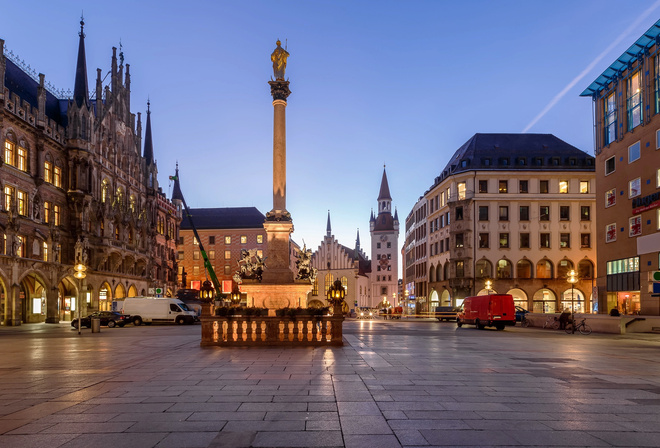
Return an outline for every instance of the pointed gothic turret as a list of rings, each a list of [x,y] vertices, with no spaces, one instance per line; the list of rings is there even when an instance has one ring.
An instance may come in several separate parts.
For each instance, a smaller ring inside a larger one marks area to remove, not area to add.
[[[386,172],[384,167],[379,194],[377,201],[379,205],[378,214],[385,213],[383,212],[391,213],[391,203],[392,199],[390,193]]]
[[[332,234],[331,229],[330,213],[328,209],[327,225],[326,230],[326,235],[327,237],[331,237]]]
[[[359,228],[357,229],[356,246],[355,245],[356,252],[358,252],[359,254],[360,248],[360,243]]]
[[[85,36],[84,31],[84,20],[81,16],[80,26],[81,25],[78,53],[74,86],[73,99],[79,109],[84,105],[89,108],[87,71],[86,64],[86,60],[84,40]]]
[[[153,148],[151,128],[150,111],[150,101],[147,101],[147,107],[148,105],[147,112],[146,125],[144,143],[144,152],[143,156],[145,160],[148,167],[154,164]]]
[[[175,176],[170,176],[170,180],[173,180],[174,182],[172,193],[172,201],[179,201],[181,204],[183,200],[183,196],[180,187],[179,183],[179,179],[178,162],[176,162]]]

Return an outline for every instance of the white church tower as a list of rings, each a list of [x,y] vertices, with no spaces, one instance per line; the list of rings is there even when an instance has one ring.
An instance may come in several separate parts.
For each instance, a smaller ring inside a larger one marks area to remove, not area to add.
[[[386,297],[391,306],[395,305],[396,294],[398,293],[398,270],[399,250],[398,246],[399,226],[398,215],[396,209],[392,216],[392,202],[386,172],[384,167],[378,200],[378,212],[375,216],[372,209],[370,221],[371,245],[371,306],[378,306]]]

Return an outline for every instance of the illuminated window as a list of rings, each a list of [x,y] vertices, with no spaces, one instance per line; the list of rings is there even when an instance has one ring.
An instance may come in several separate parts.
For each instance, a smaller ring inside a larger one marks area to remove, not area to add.
[[[325,275],[324,284],[325,294],[323,295],[327,296],[328,289],[332,286],[332,284],[334,281],[334,277],[332,273],[329,273]]]
[[[57,226],[61,225],[60,224],[60,208],[58,205],[54,205],[53,208],[53,216],[54,224]]]
[[[231,236],[225,236],[225,244],[231,244]]]
[[[15,194],[15,190],[13,187],[9,186],[5,186],[4,191],[4,208],[7,212],[11,207],[13,203]]]
[[[312,292],[312,296],[318,296],[318,277],[314,279]]]
[[[565,180],[560,180],[559,183],[559,193],[560,193],[564,194],[569,192],[569,182]]]
[[[230,250],[226,250],[224,253],[224,257],[226,261],[227,260],[231,259],[231,252]]]
[[[247,236],[243,235],[240,238],[241,245],[242,244],[247,244]]]
[[[19,170],[23,171],[27,171],[27,151],[26,149],[19,146],[17,153],[17,162],[16,166]]]
[[[257,251],[257,256],[261,258],[263,258],[263,250],[259,249]]]
[[[466,196],[466,184],[465,182],[461,182],[457,184],[458,198],[458,200],[464,200]]]
[[[42,249],[43,261],[48,261],[48,244],[45,242],[43,242],[42,245]]]
[[[499,190],[498,188],[499,193],[508,193],[508,181],[506,180],[500,180],[499,183]]]
[[[120,234],[119,229],[116,225],[114,230],[115,232],[115,240],[119,240],[120,238]]]
[[[509,233],[500,233],[499,236],[499,247],[502,248],[509,248]]]
[[[215,250],[209,250],[208,255],[208,257],[210,260],[214,260],[215,258]]]
[[[262,244],[263,242],[263,235],[257,235],[257,242],[258,244]],[[659,172],[659,180],[660,178],[660,170],[658,170]]]
[[[196,237],[193,236],[193,245],[197,245],[198,247],[199,243]]]
[[[560,248],[570,248],[570,233],[560,233]]]
[[[590,221],[590,206],[581,206],[581,213],[580,217],[581,221]]]
[[[184,256],[185,257],[184,251],[178,251],[178,260],[184,260]],[[182,268],[182,266],[179,267]]]
[[[51,202],[45,200],[44,205],[44,223],[49,223],[50,221],[50,217],[52,210],[52,206]]]
[[[131,195],[129,201],[129,206],[131,211],[134,212],[135,212],[136,208],[136,200],[134,195]],[[161,234],[164,234],[164,222],[163,224],[163,228]]]
[[[15,164],[15,148],[14,143],[11,142],[7,140],[5,140],[4,157],[4,162],[8,164],[9,165],[14,166]]]
[[[200,256],[200,252],[198,250],[194,250],[196,251],[193,251],[193,260],[199,260]]]
[[[27,205],[27,194],[21,190],[17,190],[17,213],[22,216],[26,216],[28,203]]]
[[[60,167],[56,166],[54,166],[53,171],[53,184],[57,187],[61,187],[62,185],[62,172]]]
[[[589,193],[589,181],[580,181],[580,192],[581,194],[585,194]]]
[[[194,276],[198,276],[200,271],[200,270],[199,266],[194,266],[193,269],[193,274]]]
[[[52,162],[48,161],[44,161],[44,178],[45,182],[52,183],[53,181],[53,166]]]

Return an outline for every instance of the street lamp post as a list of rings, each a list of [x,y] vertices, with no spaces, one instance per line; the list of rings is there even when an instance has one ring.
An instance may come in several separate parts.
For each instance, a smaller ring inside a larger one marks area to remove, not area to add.
[[[341,280],[337,279],[328,289],[327,296],[328,303],[330,303],[333,307],[333,314],[338,314],[342,312],[341,305],[345,297],[346,291],[342,284]]]
[[[572,270],[568,273],[568,277],[567,281],[571,284],[571,305],[572,333],[576,332],[575,331],[575,319],[574,296],[574,285],[578,280],[576,270]]]
[[[87,240],[85,239],[84,243],[79,238],[74,247],[75,253],[75,261],[76,263],[74,267],[75,272],[74,277],[79,280],[79,287],[77,297],[77,302],[78,326],[78,334],[81,335],[81,302],[83,282],[86,276],[86,269],[87,255],[84,249],[87,244]]]
[[[485,289],[487,290],[487,294],[490,295],[490,291],[492,290],[492,281],[489,279],[485,281]]]

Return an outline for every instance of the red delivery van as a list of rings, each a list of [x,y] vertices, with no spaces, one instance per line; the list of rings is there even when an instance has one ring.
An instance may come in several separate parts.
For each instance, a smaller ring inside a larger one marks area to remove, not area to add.
[[[469,297],[464,299],[462,311],[457,315],[457,326],[460,327],[464,324],[470,324],[475,325],[478,329],[482,329],[488,326],[493,326],[498,330],[503,330],[505,326],[514,326],[516,322],[515,315],[515,307],[513,297],[508,294],[494,294]]]

